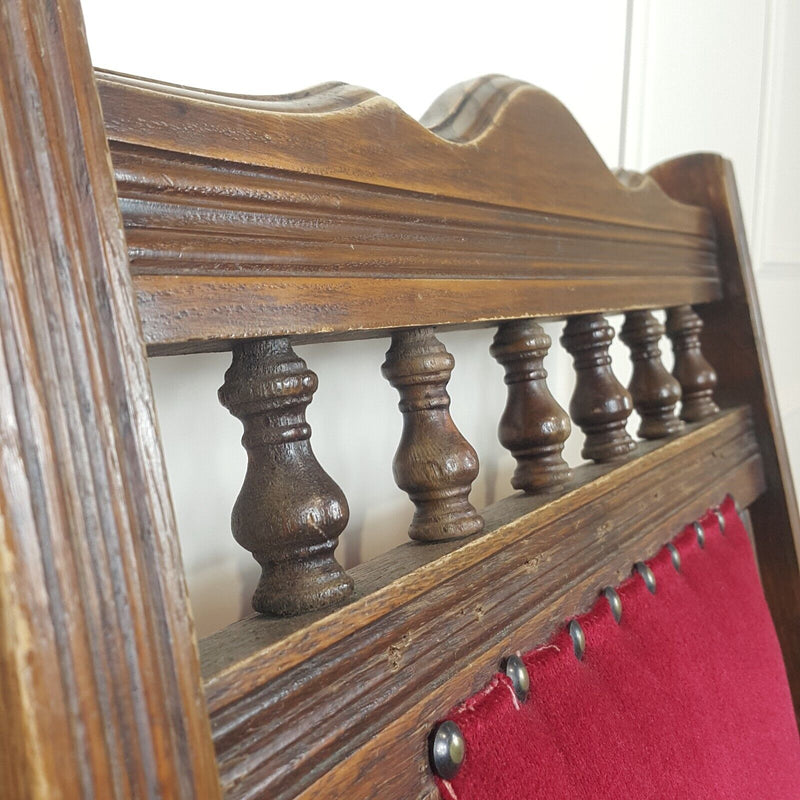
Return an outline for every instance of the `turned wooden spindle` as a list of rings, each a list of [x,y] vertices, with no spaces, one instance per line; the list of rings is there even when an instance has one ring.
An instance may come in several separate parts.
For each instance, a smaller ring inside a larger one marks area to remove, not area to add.
[[[625,426],[633,407],[630,394],[619,382],[612,371],[609,349],[614,336],[614,330],[600,313],[569,318],[560,341],[573,357],[576,371],[576,385],[569,407],[570,415],[583,431],[586,437],[581,453],[584,458],[604,462],[624,457],[635,447],[635,443],[627,433]]]
[[[667,370],[662,363],[659,341],[665,333],[665,328],[651,312],[642,310],[627,312],[620,334],[621,340],[629,347],[633,370],[628,389],[632,397],[634,405],[642,420],[637,434],[644,439],[656,439],[671,435],[682,428],[683,424],[676,414],[676,407],[681,398],[681,384]]]
[[[408,534],[413,539],[427,541],[452,539],[476,533],[483,529],[483,520],[468,500],[471,485],[477,476],[479,467],[477,454],[455,426],[449,412],[450,398],[446,389],[455,361],[435,335],[432,328],[418,328],[395,333],[382,368],[383,375],[400,393],[399,407],[403,414],[403,431],[393,465],[395,479],[399,487],[408,493],[416,508]]]
[[[667,333],[672,342],[675,359],[673,374],[682,387],[682,403],[681,418],[687,422],[696,422],[718,413],[719,408],[712,397],[717,384],[716,372],[702,354],[700,339],[703,322],[690,305],[685,305],[668,309],[667,314]]]
[[[523,319],[500,324],[489,352],[505,369],[505,382],[508,387],[507,403],[499,424],[499,440],[515,457],[517,464],[512,480],[512,487],[531,493],[546,491],[562,485],[572,474],[562,455],[564,444],[571,431],[569,416],[554,399],[546,384],[547,372],[542,364],[551,346],[551,339],[539,324],[532,320]]]
[[[249,458],[244,482],[232,512],[232,532],[237,542],[252,553],[263,573],[251,603],[257,612],[286,616],[323,608],[343,600],[352,592],[353,582],[333,557],[338,537],[346,525],[350,513],[342,491],[317,462],[310,445],[311,430],[304,413],[317,387],[317,377],[295,353],[286,337],[234,344],[232,362],[219,393],[220,402],[244,423],[243,445]]]

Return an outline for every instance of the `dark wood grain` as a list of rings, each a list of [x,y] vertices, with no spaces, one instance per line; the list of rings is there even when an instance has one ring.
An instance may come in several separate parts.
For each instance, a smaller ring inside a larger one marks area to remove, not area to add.
[[[0,796],[9,800],[73,800],[77,798],[217,798],[219,787],[174,521],[155,421],[147,367],[102,119],[77,0],[4,0],[0,5],[0,620],[0,701],[4,741],[0,749]]]
[[[659,217],[653,213],[648,227],[604,219],[599,208],[591,215],[570,214],[568,184],[563,183],[564,209],[517,208],[451,196],[446,192],[411,192],[381,185],[383,173],[376,168],[369,183],[336,179],[186,156],[112,142],[113,156],[134,274],[197,276],[206,274],[360,276],[434,277],[453,273],[462,278],[525,277],[534,266],[545,278],[592,277],[602,268],[616,267],[620,275],[644,276],[644,267],[672,277],[712,278],[716,275],[713,231],[698,224],[672,230],[661,226]],[[336,117],[319,123],[335,125]]]
[[[764,489],[758,446],[748,411],[738,410],[672,439],[638,445],[639,457],[623,463],[581,466],[558,499],[519,493],[485,509],[486,532],[466,540],[421,546],[411,543],[352,571],[356,584],[355,601],[325,616],[281,622],[252,617],[201,643],[212,721],[225,791],[232,798],[266,795],[280,800],[297,796],[414,797],[431,786],[425,745],[429,729],[450,705],[479,688],[508,652],[540,644],[565,617],[589,606],[603,586],[618,582],[639,558],[648,557],[680,528],[730,491],[745,507]]]
[[[751,512],[759,565],[800,711],[800,530],[730,164],[703,154],[660,165],[649,175],[609,172],[572,116],[546,92],[503,76],[487,76],[445,92],[419,123],[368,90],[332,83],[282,98],[229,95],[91,71],[76,0],[8,0],[0,5],[0,626],[0,690],[6,746],[0,752],[0,796],[14,798],[261,798],[429,798],[434,791],[425,754],[429,729],[448,707],[481,686],[507,652],[538,644],[709,506],[730,492]],[[204,697],[148,381],[144,348],[156,354],[233,348],[235,357],[220,398],[244,423],[250,466],[234,517],[235,534],[265,568],[255,607],[272,613],[305,612],[295,618],[256,616],[233,625],[203,643]],[[393,335],[383,372],[400,391],[404,428],[394,472],[417,506],[409,543],[353,570],[355,589],[332,557],[347,516],[346,499],[314,459],[304,414],[317,380],[292,350],[292,342],[374,336]],[[501,325],[493,352],[507,369],[510,396],[500,435],[519,459],[518,484],[527,489],[477,513],[467,498],[479,461],[451,420],[446,386],[454,363],[433,329]],[[686,420],[698,420],[668,438],[634,444],[624,431],[632,400],[610,370],[608,312],[627,311],[644,436],[672,432],[674,387],[659,369],[652,308],[667,308]],[[544,386],[545,339],[531,318],[570,318],[562,340],[575,358],[578,380],[570,410],[587,437],[583,455],[602,463],[580,465],[569,480],[559,454],[569,425]],[[719,373],[720,414],[711,396],[714,376],[698,346],[703,321],[703,350]]]
[[[643,438],[659,438],[670,435],[681,429],[683,424],[676,414],[676,407],[681,398],[681,386],[678,380],[667,371],[662,362],[659,342],[665,333],[665,328],[651,312],[639,310],[628,312],[620,332],[620,338],[629,347],[633,368],[631,379],[628,388],[636,410],[642,419],[637,435]]]
[[[239,164],[349,181],[362,185],[381,185],[388,188],[490,204],[600,219],[643,228],[710,234],[707,214],[671,200],[647,177],[633,190],[621,184],[607,168],[579,125],[559,101],[539,88],[505,76],[485,76],[453,87],[434,102],[419,124],[390,100],[353,86],[329,84],[286,97],[243,97],[203,91],[107,72],[98,72],[97,79],[110,141],[159,149],[166,159],[175,153]],[[581,175],[584,191],[563,181],[565,175]],[[565,190],[560,197],[551,188],[560,184]]]
[[[511,480],[513,488],[529,492],[549,491],[564,483],[572,474],[562,455],[564,444],[572,431],[569,417],[552,396],[546,384],[547,372],[543,365],[552,341],[540,325],[532,320],[518,320],[500,324],[491,346],[491,353],[505,368],[505,382],[508,387],[507,403],[499,424],[499,437],[501,444],[512,452],[518,464]]]
[[[715,243],[706,211],[670,202],[646,176],[629,188],[609,172],[571,115],[550,94],[499,75],[457,86],[439,99],[420,125],[388,100],[353,87],[328,85],[284,98],[254,98],[208,93],[107,73],[98,74],[144,330],[152,353],[224,349],[235,339],[290,335],[344,338],[367,336],[386,328],[484,324],[534,315],[551,316],[705,302],[718,297]]]
[[[383,374],[400,393],[399,407],[403,415],[403,431],[393,464],[394,477],[399,487],[408,493],[415,506],[415,513],[409,528],[409,537],[422,541],[436,541],[462,537],[479,532],[483,527],[483,520],[468,499],[471,486],[479,473],[478,455],[456,427],[450,413],[450,398],[446,389],[454,364],[452,356],[435,336],[432,327],[394,333],[382,370]]]
[[[474,280],[452,277],[415,279],[389,277],[355,278],[196,276],[189,282],[174,276],[145,275],[134,278],[149,354],[164,355],[229,349],[235,339],[289,336],[294,344],[385,336],[388,329],[435,326],[439,328],[490,327],[502,321],[528,315],[555,319],[581,313],[620,311],[626,307],[659,308],[685,301],[704,302],[718,298],[718,280],[663,276],[656,287],[650,275],[624,279],[624,291],[616,274],[573,279],[521,278],[510,281],[502,278]]]
[[[666,330],[672,342],[675,359],[673,374],[680,383],[682,395],[681,420],[692,422],[699,421],[718,413],[719,407],[714,400],[714,391],[717,385],[717,375],[713,367],[703,355],[701,346],[702,320],[689,304],[668,309]]]
[[[561,338],[561,343],[573,357],[577,380],[569,408],[571,418],[579,425],[586,437],[581,453],[584,458],[603,462],[625,457],[633,450],[634,444],[625,427],[633,407],[631,396],[614,376],[609,349],[614,336],[613,329],[602,315],[594,314],[569,318]]]
[[[231,514],[234,539],[252,554],[263,570],[252,601],[253,608],[262,614],[291,615],[326,607],[344,600],[352,591],[352,583],[332,554],[350,515],[344,494],[317,462],[310,445],[311,430],[304,412],[318,386],[317,377],[295,353],[286,338],[237,343],[234,347],[232,364],[219,391],[219,401],[244,422],[243,444],[249,456],[244,482]]]
[[[670,195],[688,202],[705,205],[713,214],[720,250],[720,265],[724,289],[724,302],[702,306],[700,310],[704,321],[703,348],[718,374],[717,396],[722,404],[747,403],[753,408],[756,430],[762,451],[768,491],[750,508],[761,576],[782,647],[797,713],[800,717],[800,520],[772,377],[740,204],[732,164],[716,154],[696,154],[664,163],[650,173]]]

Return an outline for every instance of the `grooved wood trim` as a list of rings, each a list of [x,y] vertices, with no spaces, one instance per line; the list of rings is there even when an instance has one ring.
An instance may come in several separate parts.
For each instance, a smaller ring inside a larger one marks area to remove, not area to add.
[[[227,348],[232,339],[290,335],[364,336],[375,330],[432,325],[471,325],[535,315],[550,316],[707,302],[719,296],[713,224],[704,210],[670,201],[646,175],[620,181],[606,167],[575,120],[557,100],[537,88],[498,75],[456,86],[436,101],[420,124],[386,99],[352,86],[330,84],[283,98],[253,98],[207,93],[130,77],[97,72],[146,341],[154,353]]]
[[[718,386],[714,396],[722,407],[735,403],[748,403],[752,408],[758,437],[762,450],[767,490],[751,509],[759,566],[765,591],[777,629],[793,694],[796,714],[800,718],[800,538],[800,519],[765,341],[765,337],[732,164],[716,154],[696,154],[659,164],[650,173],[670,195],[687,202],[706,206],[712,213],[718,233],[724,301],[696,309],[704,321],[702,338],[703,352],[718,374]]]
[[[448,706],[478,687],[497,666],[506,649],[526,649],[545,639],[565,616],[589,606],[601,587],[621,579],[634,561],[649,555],[696,515],[730,491],[746,506],[764,489],[760,458],[749,411],[740,408],[664,443],[639,443],[639,458],[617,465],[580,466],[562,495],[552,498],[516,494],[484,510],[488,533],[459,542],[404,546],[353,570],[357,599],[334,612],[288,621],[249,618],[201,642],[207,695],[225,795],[234,798],[268,796],[283,800],[319,790],[316,796],[415,797],[427,787],[426,730]]]
[[[149,381],[107,145],[79,7],[77,0],[4,0],[0,5],[0,704],[4,734],[0,757],[0,796],[22,800],[92,798],[216,798],[220,793],[162,455],[157,438]]]

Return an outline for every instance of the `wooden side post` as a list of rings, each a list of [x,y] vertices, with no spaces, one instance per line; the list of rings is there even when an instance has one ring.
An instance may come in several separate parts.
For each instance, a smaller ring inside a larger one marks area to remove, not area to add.
[[[30,800],[66,798],[216,798],[219,789],[164,464],[157,436],[148,373],[101,114],[77,0],[4,0],[0,5],[0,697],[4,743],[0,751],[0,797]]]
[[[752,406],[767,480],[767,489],[750,508],[761,576],[781,644],[794,699],[796,713],[800,719],[800,570],[798,566],[800,547],[800,519],[776,400],[743,220],[733,169],[730,162],[716,154],[700,153],[671,160],[653,168],[650,174],[667,194],[680,201],[707,207],[712,213],[716,226],[723,293],[723,301],[696,308],[704,323],[702,338],[703,351],[715,368],[718,378],[717,398],[723,407],[745,402]]]

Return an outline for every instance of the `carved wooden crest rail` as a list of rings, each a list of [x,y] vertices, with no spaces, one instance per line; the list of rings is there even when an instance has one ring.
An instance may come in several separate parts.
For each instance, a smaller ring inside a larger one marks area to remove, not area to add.
[[[518,81],[495,75],[455,87],[437,100],[419,124],[388,100],[348,85],[329,84],[285,98],[248,98],[212,94],[106,73],[97,73],[146,341],[152,353],[226,348],[229,339],[287,334],[344,337],[408,326],[483,324],[526,316],[554,316],[628,308],[657,308],[716,300],[720,295],[713,225],[708,211],[674,202],[649,177],[623,183],[609,171],[569,112],[552,95]]]
[[[432,798],[426,750],[431,727],[451,705],[480,687],[508,653],[536,645],[726,492],[733,492],[751,518],[764,584],[800,708],[800,585],[797,512],[771,380],[733,175],[729,162],[707,153],[679,158],[642,175],[609,171],[571,115],[548,93],[510,78],[489,76],[450,89],[419,122],[368,90],[332,83],[286,97],[248,97],[206,92],[91,69],[77,0],[7,0],[0,5],[0,610],[0,687],[12,756],[0,758],[0,796],[38,799],[57,797]],[[153,355],[232,349],[219,398],[243,423],[249,470],[233,514],[233,534],[263,567],[253,615],[200,642],[198,662],[147,376],[145,348]],[[350,514],[345,496],[313,454],[305,411],[317,387],[316,375],[292,348],[298,341],[387,336],[386,360],[374,368],[397,388],[405,425],[393,466],[397,482],[416,507],[407,544],[345,573],[332,552]],[[498,435],[517,461],[511,496],[482,509],[469,499],[480,456],[459,431],[446,386],[455,362],[435,333],[438,328],[498,326],[490,348],[509,389]],[[567,414],[548,391],[546,363],[551,346],[563,346],[574,358],[577,386]],[[609,346],[616,333],[605,316],[625,312],[620,332],[635,366],[628,388],[615,378]],[[581,429],[587,464],[566,464],[563,443]],[[555,345],[536,320],[565,320]],[[666,336],[676,356],[672,375],[660,360]],[[626,426],[634,407],[642,419],[636,440]]]

